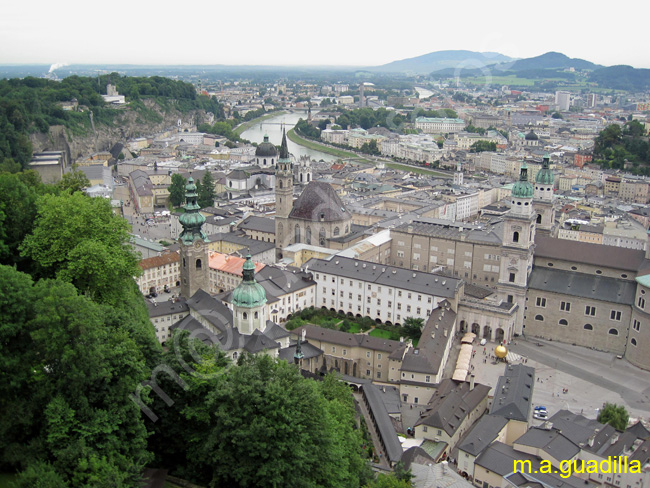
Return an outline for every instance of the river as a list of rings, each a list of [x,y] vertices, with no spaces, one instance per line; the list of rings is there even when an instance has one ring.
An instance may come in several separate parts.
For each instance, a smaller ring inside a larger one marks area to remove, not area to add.
[[[307,114],[302,112],[279,115],[265,120],[255,125],[241,134],[241,137],[250,141],[259,143],[263,142],[264,135],[267,134],[270,142],[276,145],[280,145],[282,138],[282,127],[281,123],[284,123],[287,131],[295,126],[300,118],[306,119]],[[337,157],[315,150],[298,145],[287,139],[289,152],[297,158],[301,156],[306,155],[316,161],[323,160],[327,162],[339,160]]]

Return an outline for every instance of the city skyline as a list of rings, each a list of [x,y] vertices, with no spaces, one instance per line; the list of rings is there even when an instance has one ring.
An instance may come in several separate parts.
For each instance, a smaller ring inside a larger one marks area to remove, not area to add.
[[[467,50],[499,53],[515,58],[526,58],[553,51],[605,65],[627,64],[637,68],[650,68],[650,61],[641,50],[628,47],[643,45],[643,30],[627,29],[632,11],[635,18],[644,18],[650,11],[648,4],[618,3],[615,10],[602,2],[590,3],[588,7],[554,0],[546,3],[543,9],[508,0],[498,6],[472,1],[464,3],[462,11],[422,5],[410,0],[388,11],[368,2],[347,3],[336,0],[324,7],[286,0],[271,7],[257,0],[249,2],[247,8],[232,4],[194,5],[171,9],[144,3],[129,3],[119,0],[102,10],[71,0],[56,5],[38,0],[28,4],[6,4],[0,23],[0,44],[11,47],[0,53],[0,64],[49,64],[226,65],[319,66],[375,66],[440,50]]]

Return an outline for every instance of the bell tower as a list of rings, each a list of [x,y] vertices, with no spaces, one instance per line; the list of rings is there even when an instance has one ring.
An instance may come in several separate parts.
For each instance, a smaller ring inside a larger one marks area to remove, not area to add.
[[[179,238],[181,261],[181,295],[186,298],[190,298],[199,288],[209,292],[209,262],[207,238],[201,227],[206,219],[200,212],[200,208],[197,202],[197,188],[191,175],[186,186],[186,201],[185,212],[178,218],[183,228]]]
[[[266,326],[266,290],[254,279],[255,269],[255,265],[252,261],[251,255],[248,254],[242,270],[243,280],[232,292],[233,315],[234,326],[238,329],[241,334],[250,335],[256,330],[263,330]]]
[[[528,180],[528,169],[525,161],[521,167],[519,180],[513,185],[511,200],[511,209],[504,217],[504,231],[502,243],[499,283],[499,296],[505,301],[519,304],[515,326],[515,333],[521,334],[523,329],[526,293],[529,276],[532,271],[536,216],[533,210],[533,186]]]
[[[552,235],[555,222],[554,195],[553,191],[554,187],[554,176],[553,172],[550,168],[550,155],[544,154],[542,169],[537,174],[535,182],[534,197],[534,207],[536,218],[536,231],[544,235]]]
[[[288,150],[286,135],[284,131],[276,168],[275,191],[276,206],[275,219],[276,241],[276,246],[279,258],[282,249],[290,243],[290,231],[288,223],[288,218],[293,206],[293,167]]]

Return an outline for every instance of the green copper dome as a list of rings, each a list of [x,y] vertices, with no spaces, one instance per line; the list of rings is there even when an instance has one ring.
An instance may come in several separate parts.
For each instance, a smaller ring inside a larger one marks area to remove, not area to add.
[[[528,182],[527,167],[525,162],[521,165],[520,177],[519,181],[514,184],[512,191],[512,196],[515,198],[532,198],[534,192],[532,184]]]
[[[242,271],[243,277],[243,281],[232,291],[232,302],[235,307],[251,308],[260,307],[266,303],[266,294],[265,290],[254,278],[255,270],[255,266],[251,259],[250,253],[246,258]]]
[[[536,183],[546,185],[554,185],[554,175],[552,171],[549,166],[550,161],[550,157],[548,154],[544,154],[543,163],[542,169],[537,173],[536,178]]]
[[[199,212],[200,208],[197,202],[198,196],[196,192],[197,188],[191,175],[186,186],[186,200],[185,213],[178,217],[183,229],[179,237],[184,244],[191,244],[197,239],[201,239],[207,242],[207,238],[202,230],[202,226],[206,219],[203,215]]]

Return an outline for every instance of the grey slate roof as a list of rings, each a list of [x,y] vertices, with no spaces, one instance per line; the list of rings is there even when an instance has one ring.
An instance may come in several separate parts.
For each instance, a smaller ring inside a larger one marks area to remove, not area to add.
[[[268,337],[262,332],[259,330],[255,330],[252,335],[248,337],[245,346],[244,344],[244,349],[248,352],[253,354],[259,352],[270,349],[279,349],[281,345]]]
[[[220,331],[224,333],[229,326],[233,323],[232,311],[219,300],[211,296],[200,288],[191,298],[187,299],[187,306],[203,317],[212,325]]]
[[[244,254],[250,250],[250,254],[254,257],[276,247],[274,243],[252,239],[248,237],[236,235],[232,233],[216,233],[208,236],[209,242],[224,241],[238,244],[244,247],[240,252]]]
[[[527,422],[529,417],[535,381],[535,372],[534,368],[518,364],[516,365],[506,365],[504,375],[500,376],[494,393],[494,397],[490,413],[492,415],[497,415],[512,420]]]
[[[439,297],[448,298],[454,298],[462,282],[460,279],[397,267],[383,265],[340,256],[336,256],[329,260],[312,258],[306,263],[305,268],[312,272],[319,272],[336,275],[345,278],[361,280],[366,282],[393,287]]]
[[[280,326],[272,321],[267,320],[265,329],[263,331],[265,335],[271,339],[275,340],[285,338],[290,336],[290,332]]]
[[[576,444],[587,443],[589,437],[593,435],[597,429],[602,430],[604,426],[595,420],[587,418],[582,415],[573,413],[568,410],[560,410],[553,415],[548,421],[556,428],[560,430],[566,437]]]
[[[570,460],[580,452],[580,448],[563,435],[558,429],[553,428],[547,429],[542,426],[540,427],[532,427],[525,433],[515,441],[514,445],[517,449],[521,446],[527,446],[537,449],[541,449],[547,452],[556,459],[561,460]]]
[[[423,373],[428,374],[438,374],[442,364],[442,360],[450,342],[453,342],[453,329],[456,322],[457,315],[450,307],[449,303],[445,300],[439,303],[438,308],[434,309],[427,320],[422,330],[422,334],[417,348],[411,349],[404,355],[401,367],[402,371]]]
[[[642,263],[645,255],[644,251],[622,248],[614,248],[610,246],[547,237],[537,234],[535,240],[535,257],[541,257],[569,261],[573,263],[581,263],[632,271],[636,271]]]
[[[303,355],[303,359],[308,359],[320,357],[323,353],[323,351],[315,346],[304,340],[301,344],[301,350]],[[278,357],[287,361],[290,363],[294,363],[294,356],[297,346],[297,342],[288,347],[280,350]]]
[[[301,336],[303,329],[306,331],[306,338],[314,343],[321,341],[352,347],[362,347],[373,350],[391,353],[396,350],[406,348],[405,344],[401,342],[365,335],[358,335],[331,329],[328,329],[310,325],[305,325],[291,331],[293,336]]]
[[[146,302],[150,318],[170,315],[176,313],[184,313],[189,311],[189,307],[183,297],[174,302],[168,300],[157,302],[155,305],[149,301]]]
[[[191,315],[188,315],[171,326],[169,330],[183,330],[189,332],[191,338],[199,339],[206,344],[211,345],[219,344],[219,339],[216,334],[207,329]]]
[[[595,300],[601,300],[615,303],[632,305],[634,299],[636,286],[634,282],[602,276],[534,266],[528,287],[532,289],[545,291]]]
[[[466,417],[487,397],[491,387],[480,384],[475,384],[474,389],[470,390],[470,384],[466,382],[457,382],[450,379],[444,379],[441,383],[429,402],[425,411],[415,425],[425,425],[444,430],[451,438],[454,434]]]
[[[346,220],[351,218],[351,214],[346,210],[342,202],[331,185],[317,181],[311,181],[305,188],[294,204],[289,217],[317,222],[322,221],[329,222]]]
[[[484,225],[480,226],[461,222],[452,222],[448,220],[428,218],[417,218],[410,223],[404,224],[395,228],[396,231],[401,231],[421,235],[439,237],[454,240],[461,240],[478,243],[500,245],[502,242],[502,232],[499,226]]]
[[[370,409],[371,414],[374,419],[386,450],[386,454],[390,462],[398,462],[403,454],[402,447],[387,410],[380,396],[380,392],[378,388],[371,384],[364,384],[362,388],[363,395],[366,399]]]
[[[626,429],[626,432],[630,432],[634,433],[637,437],[637,438],[646,439],[650,437],[650,432],[645,428],[641,422],[642,421],[638,421],[638,422],[631,426]]]
[[[256,231],[268,233],[275,234],[275,220],[265,217],[249,216],[241,222],[238,226],[239,229]]]
[[[495,440],[503,428],[508,424],[508,420],[504,417],[487,414],[483,416],[473,427],[458,448],[459,449],[475,456],[477,456]]]

